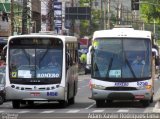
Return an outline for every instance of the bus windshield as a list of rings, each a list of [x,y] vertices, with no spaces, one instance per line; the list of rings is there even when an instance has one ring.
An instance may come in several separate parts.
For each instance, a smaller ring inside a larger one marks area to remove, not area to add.
[[[14,42],[14,38],[10,43],[9,56],[10,54],[9,64],[10,76],[11,82],[18,83],[27,83],[31,82],[42,83],[56,83],[61,81],[62,64],[62,60],[63,48],[62,42],[59,38],[58,40],[59,42],[55,44],[54,42],[56,41],[57,42],[55,39],[36,39],[32,38],[34,39],[28,39],[30,43],[26,42],[25,44],[26,38],[25,40],[23,43],[22,41],[25,39],[21,39],[21,41],[20,40],[21,43],[18,42],[17,43],[17,38]],[[36,40],[38,41],[33,41]],[[32,44],[31,42],[32,40]]]
[[[151,44],[149,39],[129,38],[117,39],[119,38],[99,38],[95,39],[94,44],[96,44],[92,53],[92,77],[94,78],[106,80],[117,81],[128,79],[128,81],[134,78],[134,79],[139,80],[143,78],[150,77],[151,77],[151,51],[149,50],[151,46],[149,45]]]

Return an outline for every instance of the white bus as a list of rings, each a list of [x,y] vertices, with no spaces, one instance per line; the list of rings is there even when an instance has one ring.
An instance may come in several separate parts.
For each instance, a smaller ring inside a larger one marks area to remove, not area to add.
[[[148,106],[153,100],[153,79],[154,75],[152,72],[154,69],[152,63],[152,36],[150,31],[145,31],[135,30],[132,28],[114,28],[109,30],[105,30],[95,31],[93,35],[93,39],[91,61],[91,78],[90,85],[92,93],[91,98],[96,101],[96,106],[98,107],[102,106],[106,103],[110,103],[115,100],[139,100],[144,106]],[[136,64],[136,58],[139,59]]]
[[[13,108],[20,108],[21,104],[32,104],[36,101],[58,101],[62,107],[66,107],[67,103],[72,104],[74,103],[74,99],[77,92],[78,70],[78,47],[77,38],[73,36],[48,35],[43,34],[34,34],[14,36],[9,37],[7,47],[7,56],[6,61],[7,65],[6,70],[6,99],[12,101]],[[53,57],[55,62],[55,59],[57,63],[51,65],[49,64]]]

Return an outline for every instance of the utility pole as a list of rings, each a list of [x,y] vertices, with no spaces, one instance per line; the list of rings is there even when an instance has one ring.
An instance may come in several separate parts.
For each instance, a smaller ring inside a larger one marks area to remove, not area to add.
[[[102,14],[103,10],[103,1],[101,0],[101,7],[100,18],[101,18],[100,22],[101,20],[100,25],[100,29],[103,29],[103,12]]]
[[[48,5],[48,29],[49,31],[53,31],[53,25],[54,19],[53,21],[54,13],[53,9],[54,5],[54,0],[49,0]]]
[[[107,9],[108,15],[107,13],[108,17],[108,21],[107,19],[108,24],[107,22],[108,26],[107,28],[110,29],[110,0],[108,0],[108,11]]]
[[[90,36],[92,32],[92,0],[90,0]]]
[[[23,0],[23,5],[22,18],[22,34],[27,34],[27,10],[28,12],[27,7],[27,0]]]
[[[104,31],[106,28],[106,0],[104,0]]]
[[[13,9],[14,5],[14,0],[11,0],[11,7],[10,5],[11,9],[10,7],[11,11],[11,15],[10,13],[11,17],[10,15],[11,23],[11,29],[10,34],[13,35],[15,34],[13,34],[14,32],[14,13]]]
[[[73,18],[72,23],[72,27],[73,37],[74,35],[74,31],[75,33],[74,26],[75,20]],[[74,7],[74,0],[72,0],[71,7]]]

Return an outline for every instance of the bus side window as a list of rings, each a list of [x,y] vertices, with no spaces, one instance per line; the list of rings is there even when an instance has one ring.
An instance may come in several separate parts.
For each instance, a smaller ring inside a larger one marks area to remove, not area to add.
[[[71,66],[73,65],[73,60],[70,54],[68,53],[66,53],[66,57],[67,65],[67,69]]]

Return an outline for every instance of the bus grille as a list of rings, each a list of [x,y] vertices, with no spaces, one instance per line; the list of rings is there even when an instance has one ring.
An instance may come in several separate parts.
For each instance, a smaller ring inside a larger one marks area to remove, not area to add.
[[[106,87],[105,90],[110,90],[119,91],[123,91],[134,90],[138,90],[134,87]]]

